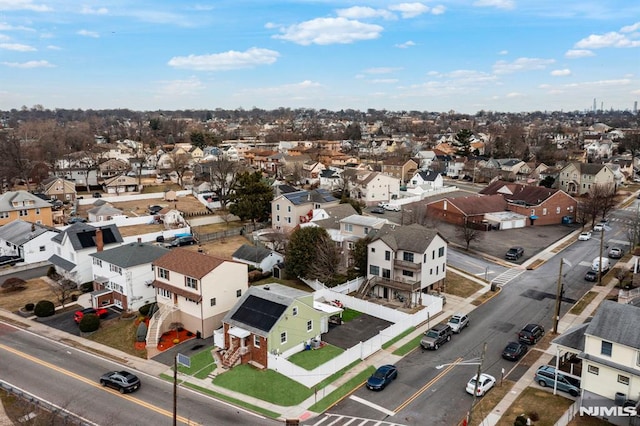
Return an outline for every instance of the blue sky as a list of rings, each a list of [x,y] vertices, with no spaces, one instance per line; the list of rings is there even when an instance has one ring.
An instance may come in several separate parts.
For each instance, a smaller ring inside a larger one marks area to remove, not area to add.
[[[465,0],[409,2],[385,1],[288,1],[244,0],[190,1],[138,0],[134,1],[0,0],[0,110],[27,107],[98,109],[125,108],[137,110],[290,108],[369,109],[476,112],[480,110],[505,111],[584,110],[593,108],[594,98],[598,107],[631,110],[640,97],[640,0]]]

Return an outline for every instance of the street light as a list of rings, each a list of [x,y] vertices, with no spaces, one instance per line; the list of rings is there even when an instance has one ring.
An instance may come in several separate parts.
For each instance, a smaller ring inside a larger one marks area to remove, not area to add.
[[[439,365],[434,368],[440,369],[447,365],[476,365],[478,366],[476,378],[476,385],[479,385],[481,380],[482,367],[487,346],[486,341],[483,346],[481,357],[468,360],[465,360],[453,363]],[[473,391],[473,396],[471,405],[466,421],[466,425],[471,425],[472,413],[473,408],[475,405],[477,396],[477,392],[475,387]]]

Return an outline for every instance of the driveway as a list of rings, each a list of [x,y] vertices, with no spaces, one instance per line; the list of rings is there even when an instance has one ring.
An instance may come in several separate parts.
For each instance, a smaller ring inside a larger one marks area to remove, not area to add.
[[[73,319],[75,311],[84,308],[78,304],[76,309],[54,315],[50,317],[37,318],[35,320],[48,326],[68,333],[77,336],[81,334],[78,326]],[[121,313],[111,308],[107,308],[108,312],[108,316],[100,320],[102,321],[114,318]]]
[[[343,349],[348,349],[379,334],[380,331],[392,325],[392,323],[366,314],[362,314],[356,318],[339,326],[331,327],[329,331],[322,336],[322,340],[328,343]]]

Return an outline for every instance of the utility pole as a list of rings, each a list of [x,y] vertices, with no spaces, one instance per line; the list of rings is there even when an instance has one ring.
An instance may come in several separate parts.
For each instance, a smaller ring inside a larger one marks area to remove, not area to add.
[[[177,367],[178,369],[177,360],[177,354],[174,358],[174,374],[173,381],[174,379],[173,388],[173,426],[177,426]]]
[[[557,334],[560,312],[562,293],[562,270],[564,262],[564,258],[561,258],[557,283],[557,288],[556,301],[554,313],[553,330],[553,334]]]
[[[485,341],[483,348],[480,360],[478,364],[477,374],[476,379],[476,387],[473,392],[473,396],[471,406],[468,414],[467,421],[467,426],[471,426],[472,415],[473,409],[475,405],[477,397],[477,388],[480,384],[482,368],[483,363],[487,346],[487,344]]]
[[[606,225],[602,224],[601,231],[600,247],[599,251],[598,268],[598,285],[601,286],[602,284],[602,272],[603,248],[604,240],[605,226]]]

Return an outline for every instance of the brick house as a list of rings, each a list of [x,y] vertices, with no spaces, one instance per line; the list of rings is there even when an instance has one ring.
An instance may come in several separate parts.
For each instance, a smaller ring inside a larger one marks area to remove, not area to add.
[[[392,176],[398,179],[400,179],[401,183],[406,183],[415,173],[418,167],[417,162],[412,159],[406,160],[399,158],[388,158],[382,161],[382,173]]]

